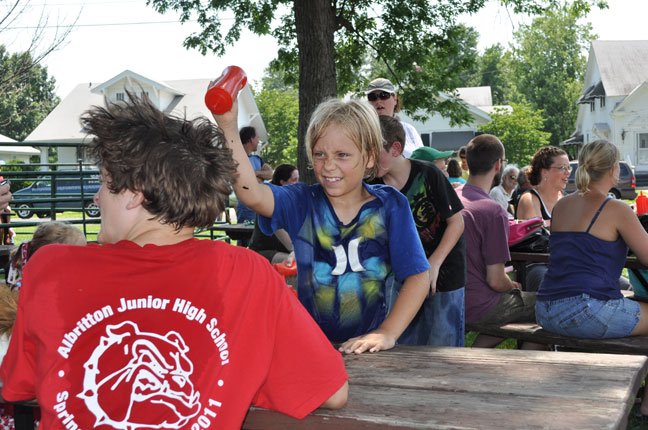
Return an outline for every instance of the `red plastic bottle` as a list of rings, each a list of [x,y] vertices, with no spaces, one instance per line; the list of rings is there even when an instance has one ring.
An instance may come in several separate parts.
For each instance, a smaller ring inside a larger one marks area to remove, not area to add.
[[[247,77],[245,72],[240,67],[232,65],[225,68],[221,76],[209,87],[205,96],[205,104],[212,113],[219,115],[226,113],[231,109],[234,99],[238,96],[238,92],[244,87],[247,81]]]
[[[642,190],[636,200],[637,215],[641,215],[647,212],[648,212],[648,197],[644,195]]]
[[[285,277],[292,276],[296,276],[297,274],[297,267],[295,263],[294,263],[290,266],[289,266],[284,262],[280,262],[282,263],[277,263],[273,264],[274,267],[277,272],[281,275]]]

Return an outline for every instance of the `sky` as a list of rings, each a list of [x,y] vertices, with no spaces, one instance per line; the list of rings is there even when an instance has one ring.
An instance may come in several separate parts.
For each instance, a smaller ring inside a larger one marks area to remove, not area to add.
[[[19,19],[0,31],[0,44],[5,44],[11,53],[27,48],[34,27],[43,13],[49,17],[49,25],[71,24],[78,15],[77,25],[61,48],[50,55],[45,61],[49,74],[57,80],[56,93],[63,98],[78,84],[103,82],[128,69],[152,79],[163,81],[167,80],[217,77],[226,65],[235,64],[245,69],[251,82],[259,81],[269,62],[276,56],[277,45],[271,36],[260,37],[244,31],[240,41],[219,58],[212,54],[203,56],[196,50],[188,50],[182,46],[184,39],[190,34],[199,30],[196,23],[179,24],[177,12],[169,12],[163,15],[156,12],[142,0],[30,0],[30,7]],[[609,0],[610,8],[606,10],[595,10],[587,17],[601,40],[648,39],[648,31],[645,26],[645,18],[648,11],[648,0]],[[506,46],[512,41],[512,35],[521,23],[530,23],[529,18],[511,15],[496,0],[492,0],[476,15],[462,17],[461,21],[476,28],[480,34],[479,50],[499,42]],[[51,35],[46,33],[45,39]]]

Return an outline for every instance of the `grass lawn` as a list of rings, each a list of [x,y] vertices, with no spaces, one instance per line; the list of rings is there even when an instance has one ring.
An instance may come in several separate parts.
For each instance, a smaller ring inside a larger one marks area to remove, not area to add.
[[[33,226],[29,227],[14,227],[14,231],[16,234],[14,237],[15,244],[18,245],[23,242],[31,239],[37,226]],[[85,224],[85,230],[86,237],[89,242],[95,242],[100,228],[100,224]],[[82,219],[82,212],[75,212],[69,211],[57,214],[57,220]],[[209,232],[205,232],[201,233],[196,233],[196,237],[200,239],[210,239]],[[224,239],[225,235],[223,231],[214,231],[214,239]],[[77,224],[71,224],[83,231],[84,228],[82,223]],[[11,221],[18,221],[19,217],[13,217]],[[29,220],[25,221],[37,220],[38,218],[34,216]],[[87,220],[96,220],[99,218],[90,218],[86,217]],[[236,241],[232,241],[232,245],[236,243]]]
[[[18,245],[23,242],[31,239],[35,230],[36,230],[37,226],[32,226],[28,227],[14,227],[13,229],[15,233],[14,240],[15,244]],[[86,224],[85,229],[85,233],[88,241],[96,241],[96,236],[100,228],[100,224]],[[57,214],[57,220],[74,219],[82,219],[82,213],[69,211]],[[83,232],[83,224],[73,224]],[[12,217],[12,221],[19,221],[19,217]],[[25,221],[37,220],[38,218],[34,216],[30,219]],[[86,217],[86,219],[97,219],[95,218],[90,218]]]

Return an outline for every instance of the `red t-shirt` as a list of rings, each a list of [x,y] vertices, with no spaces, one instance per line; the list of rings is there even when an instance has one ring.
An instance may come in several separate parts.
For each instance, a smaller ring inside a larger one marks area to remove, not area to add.
[[[3,398],[13,401],[37,398],[42,410],[42,429],[108,428],[225,429],[240,428],[250,403],[301,418],[319,406],[340,388],[347,378],[341,357],[265,259],[250,251],[218,242],[190,240],[172,246],[140,246],[126,240],[113,245],[79,247],[55,244],[40,249],[25,270],[17,318],[9,350],[0,370]]]

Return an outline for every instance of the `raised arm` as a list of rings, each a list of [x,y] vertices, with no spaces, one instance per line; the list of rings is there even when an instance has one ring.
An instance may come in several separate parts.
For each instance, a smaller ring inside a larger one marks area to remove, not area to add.
[[[270,188],[257,182],[256,175],[240,140],[237,121],[238,109],[237,101],[235,101],[230,111],[222,115],[213,115],[219,127],[223,132],[228,146],[233,152],[233,158],[238,163],[237,172],[240,175],[233,185],[234,190],[237,197],[244,204],[255,212],[266,217],[271,217],[274,210],[274,197]]]
[[[366,351],[373,352],[390,349],[394,346],[396,341],[407,327],[418,311],[422,304],[429,290],[429,279],[428,270],[421,273],[409,276],[406,280],[395,302],[392,310],[382,324],[375,330],[365,335],[350,339],[342,344],[339,349],[341,352],[359,354]]]

